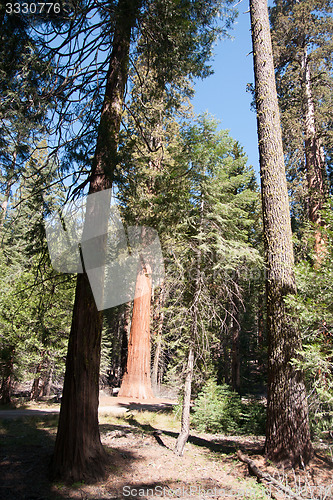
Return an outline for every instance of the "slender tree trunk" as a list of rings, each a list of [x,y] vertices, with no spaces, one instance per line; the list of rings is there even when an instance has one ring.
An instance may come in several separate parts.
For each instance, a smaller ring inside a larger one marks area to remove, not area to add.
[[[118,396],[121,397],[129,397],[143,400],[154,398],[151,385],[150,362],[150,322],[151,290],[152,286],[151,279],[151,270],[147,265],[146,269],[142,266],[137,276],[135,297],[134,301],[128,351],[127,364],[126,369]]]
[[[160,362],[162,350],[162,332],[163,328],[164,314],[163,309],[165,301],[165,287],[163,283],[160,290],[158,302],[158,309],[156,331],[156,338],[155,342],[156,346],[154,355],[154,359],[152,373],[152,385],[156,395],[159,390],[159,372]]]
[[[316,261],[319,263],[325,253],[326,243],[319,228],[323,223],[321,212],[322,207],[327,195],[324,179],[325,177],[325,167],[321,143],[316,133],[315,116],[315,109],[312,95],[311,76],[307,47],[303,49],[302,66],[302,73],[304,117],[305,153],[306,165],[306,170],[308,189],[308,202],[309,220],[318,227],[315,233],[315,246],[314,248]]]
[[[251,23],[253,47],[260,162],[265,246],[268,275],[266,282],[267,298],[267,320],[269,355],[268,368],[268,396],[266,437],[265,450],[268,457],[273,460],[287,460],[295,464],[306,464],[312,456],[309,426],[307,400],[303,373],[291,364],[292,359],[297,357],[302,345],[299,331],[287,313],[284,298],[287,294],[296,292],[291,226],[279,114],[274,72],[267,4],[267,0],[250,0]]]
[[[234,308],[232,322],[232,326],[231,330],[232,334],[232,348],[231,371],[231,384],[234,391],[240,392],[240,332],[239,313],[238,304],[236,303]]]
[[[177,455],[182,456],[184,451],[184,448],[189,436],[190,426],[190,414],[191,392],[192,383],[194,367],[194,350],[192,346],[191,346],[188,353],[187,370],[185,382],[183,403],[182,410],[181,426],[181,430],[176,442],[175,450],[174,450]]]
[[[128,342],[130,334],[131,316],[130,318],[131,308],[131,302],[128,302],[125,306],[122,322],[121,333],[121,338],[120,361],[120,374],[119,381],[121,380],[126,370],[127,359],[128,353]]]
[[[97,309],[86,272],[78,275],[77,280],[75,299],[66,364],[66,369],[58,429],[51,467],[51,477],[70,481],[95,480],[103,477],[105,473],[104,465],[106,460],[106,455],[101,444],[98,425],[99,375],[101,349],[102,313]],[[127,81],[128,61],[132,29],[136,22],[139,5],[139,0],[120,0],[117,8],[112,49],[109,66],[104,100],[98,132],[96,148],[90,182],[89,195],[111,187],[115,166],[125,87]],[[107,220],[99,220],[99,215],[88,202],[86,217],[90,218],[90,224],[96,223],[107,226]]]
[[[194,348],[195,342],[198,336],[198,302],[200,295],[200,288],[201,274],[200,270],[201,258],[201,250],[197,247],[196,254],[196,275],[194,284],[193,301],[192,299],[191,310],[192,319],[190,345],[188,355],[187,367],[184,391],[184,396],[182,409],[181,428],[174,451],[176,454],[182,456],[184,451],[184,448],[189,436],[190,424],[190,405],[193,375],[194,371]],[[200,210],[200,224],[198,233],[201,233],[203,222],[204,201],[201,197]]]
[[[41,391],[40,387],[39,386],[40,378],[40,374],[42,367],[42,361],[37,365],[36,370],[36,374],[32,385],[30,397],[31,400],[36,400],[39,398]]]
[[[48,361],[49,366],[48,367],[47,372],[46,370],[43,386],[42,395],[49,398],[50,394],[53,376],[54,368],[54,361]]]

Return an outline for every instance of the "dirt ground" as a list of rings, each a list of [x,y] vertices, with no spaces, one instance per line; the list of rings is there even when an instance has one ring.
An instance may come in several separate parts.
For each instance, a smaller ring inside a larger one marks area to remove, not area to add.
[[[273,497],[278,499],[295,498],[280,491],[268,483],[260,484],[249,473],[248,467],[237,459],[236,453],[238,449],[252,458],[261,470],[267,472],[281,483],[292,487],[295,494],[302,498],[325,500],[333,499],[333,463],[329,456],[330,445],[317,443],[317,454],[309,466],[303,471],[295,471],[282,466],[278,468],[266,462],[262,455],[264,437],[208,435],[192,432],[183,457],[175,456],[173,450],[180,426],[170,414],[171,400],[153,400],[141,405],[137,402],[118,398],[112,398],[102,394],[100,402],[100,421],[101,439],[109,454],[108,476],[106,481],[91,485],[81,483],[70,485],[48,483],[47,471],[56,431],[57,415],[44,415],[40,417],[23,415],[17,420],[0,418],[0,435],[1,439],[0,458],[0,500],[33,499],[121,499],[146,498],[223,499],[227,498],[262,499]],[[118,408],[124,409],[121,415]],[[112,413],[112,407],[117,409]]]

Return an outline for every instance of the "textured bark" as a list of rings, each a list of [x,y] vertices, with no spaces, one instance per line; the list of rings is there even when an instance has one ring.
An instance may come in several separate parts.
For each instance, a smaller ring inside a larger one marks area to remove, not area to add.
[[[183,456],[184,448],[189,436],[190,426],[190,413],[191,391],[193,375],[194,365],[194,351],[193,347],[190,347],[188,355],[187,368],[186,378],[185,382],[183,404],[182,408],[181,429],[180,433],[177,439],[174,452],[178,455]]]
[[[66,370],[56,443],[51,465],[51,477],[72,481],[88,481],[102,478],[105,473],[104,465],[106,458],[100,439],[98,423],[99,375],[101,344],[102,314],[97,309],[86,273],[78,275],[66,365]],[[117,11],[113,41],[104,100],[102,108],[94,160],[90,180],[89,194],[111,188],[116,161],[116,157],[124,94],[126,84],[131,31],[136,21],[139,4],[137,0],[120,0]],[[88,200],[86,217],[107,228],[107,220],[101,220],[98,210]]]
[[[297,351],[301,349],[301,338],[298,329],[287,313],[284,298],[287,294],[296,292],[291,227],[278,104],[276,90],[267,5],[267,0],[250,0],[251,23],[253,47],[260,163],[264,232],[267,272],[266,288],[267,294],[267,323],[269,354],[268,365],[268,396],[266,437],[265,450],[268,457],[273,460],[287,460],[295,464],[306,464],[312,456],[312,448],[310,438],[306,393],[303,373],[292,366],[291,360],[297,356]]]
[[[151,270],[148,268],[141,268],[138,273],[136,284],[136,294],[143,294],[134,299],[132,318],[128,348],[128,356],[126,369],[118,396],[121,397],[129,397],[142,400],[154,398],[151,385],[150,364],[150,322],[151,290],[152,286],[151,279]]]

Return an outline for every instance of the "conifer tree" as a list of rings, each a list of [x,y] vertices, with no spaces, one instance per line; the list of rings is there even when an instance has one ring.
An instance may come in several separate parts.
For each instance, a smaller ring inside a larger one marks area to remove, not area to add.
[[[274,460],[286,459],[295,464],[305,465],[312,455],[309,425],[307,399],[303,371],[296,369],[292,362],[302,347],[299,329],[288,313],[284,300],[286,294],[296,294],[292,240],[288,197],[276,87],[275,83],[273,58],[267,4],[266,0],[251,0],[250,5],[255,81],[255,88],[259,146],[264,232],[267,272],[266,286],[267,294],[267,321],[269,357],[268,362],[268,391],[266,439],[265,450],[268,457]]]
[[[78,34],[74,27],[69,31],[67,39],[70,63],[64,66],[59,65],[63,71],[61,81],[68,85],[67,89],[69,100],[63,100],[58,113],[66,120],[74,85],[83,99],[78,108],[83,109],[87,106],[99,122],[97,134],[94,139],[94,119],[79,114],[80,118],[88,128],[84,140],[82,134],[73,143],[71,153],[78,158],[85,158],[88,154],[80,154],[87,141],[87,137],[91,137],[95,150],[92,161],[88,159],[89,177],[83,182],[83,186],[89,184],[89,194],[110,188],[115,178],[118,156],[119,133],[128,71],[129,57],[135,42],[138,53],[142,53],[157,72],[159,85],[166,88],[180,73],[192,76],[205,76],[208,72],[206,62],[209,57],[212,43],[221,30],[217,28],[211,31],[222,4],[214,1],[206,3],[203,11],[201,2],[184,3],[175,9],[174,2],[162,0],[144,4],[137,0],[120,0],[116,5],[111,1],[110,8],[105,10],[99,2],[87,2],[83,10],[83,19],[94,8],[97,17],[90,16],[91,23],[90,36],[94,39],[89,46],[99,54],[101,45],[96,35],[102,32],[104,45],[109,57],[101,63],[96,71],[90,71],[87,67],[85,75],[79,74],[79,83],[75,82],[76,74],[72,69],[73,58],[79,58],[80,64],[87,59],[86,46],[80,51],[73,50]],[[106,457],[101,444],[98,427],[98,386],[102,323],[102,313],[97,310],[86,273],[78,275],[63,394],[56,444],[51,468],[53,477],[60,477],[71,480],[96,479],[104,475],[104,465]],[[93,206],[89,214],[89,224],[97,223],[107,229],[107,221],[101,220]],[[101,100],[99,77],[101,73],[105,91],[103,104]],[[76,27],[80,26],[82,17],[78,16]],[[54,55],[56,51],[52,46],[49,52]],[[104,69],[107,62],[108,66],[106,77]],[[64,79],[64,73],[69,76]]]
[[[332,134],[330,124],[332,120],[332,90],[333,86],[332,63],[332,43],[333,25],[331,16],[333,5],[331,1],[323,0],[295,0],[291,1],[277,0],[270,10],[270,17],[272,28],[272,36],[276,75],[286,157],[293,195],[296,216],[309,221],[315,226],[315,258],[319,260],[325,246],[320,229],[322,222],[321,211],[328,195],[327,173],[332,145]],[[302,208],[306,213],[302,215]]]

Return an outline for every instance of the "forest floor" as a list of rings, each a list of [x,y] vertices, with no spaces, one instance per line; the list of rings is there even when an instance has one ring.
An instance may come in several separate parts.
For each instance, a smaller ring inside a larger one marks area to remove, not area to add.
[[[284,499],[297,497],[287,494],[267,483],[261,485],[249,473],[248,467],[237,459],[237,449],[251,457],[262,471],[268,473],[282,484],[287,484],[293,489],[294,495],[306,499],[333,500],[333,478],[332,443],[317,443],[315,457],[306,469],[295,471],[282,466],[277,467],[265,460],[262,454],[264,442],[264,436],[231,436],[202,434],[192,431],[183,457],[176,456],[173,452],[180,425],[172,412],[172,403],[166,400],[153,400],[141,405],[124,399],[102,396],[100,403],[100,428],[102,441],[109,454],[108,476],[105,481],[92,485],[81,483],[67,485],[60,483],[50,483],[47,479],[48,464],[55,439],[58,415],[49,411],[58,411],[58,405],[29,405],[17,410],[4,410],[16,413],[17,418],[5,418],[4,411],[0,413],[0,500],[33,499],[123,499],[178,498],[198,500],[203,499],[213,500],[231,498],[254,500],[271,498]],[[40,414],[28,413],[34,410],[49,412]]]

